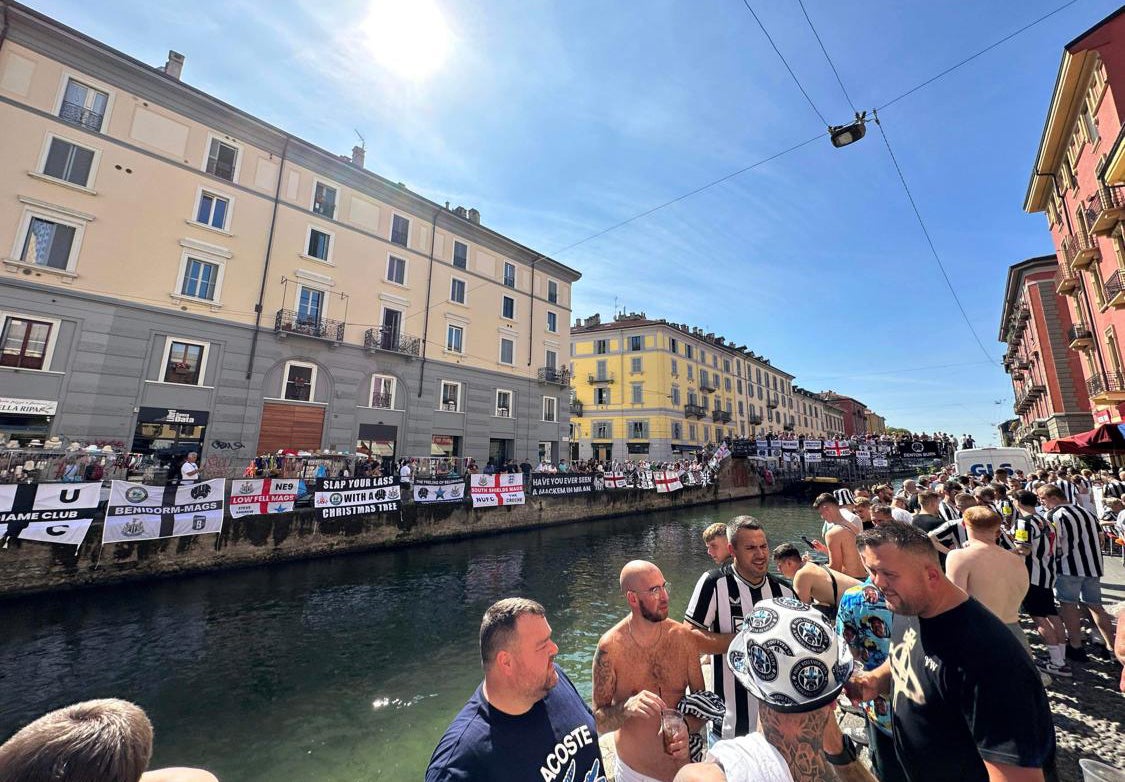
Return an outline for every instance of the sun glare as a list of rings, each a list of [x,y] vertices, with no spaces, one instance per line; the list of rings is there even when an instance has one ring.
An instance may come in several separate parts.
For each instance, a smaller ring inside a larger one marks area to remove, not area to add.
[[[371,58],[379,65],[402,78],[414,81],[426,80],[441,68],[448,56],[452,41],[452,35],[441,10],[433,0],[372,0],[366,17],[359,29]]]

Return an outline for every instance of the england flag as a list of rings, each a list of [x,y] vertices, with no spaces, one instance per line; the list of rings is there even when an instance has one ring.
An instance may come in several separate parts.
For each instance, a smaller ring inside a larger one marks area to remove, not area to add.
[[[625,475],[624,472],[606,472],[603,475],[605,489],[623,489],[627,487]]]

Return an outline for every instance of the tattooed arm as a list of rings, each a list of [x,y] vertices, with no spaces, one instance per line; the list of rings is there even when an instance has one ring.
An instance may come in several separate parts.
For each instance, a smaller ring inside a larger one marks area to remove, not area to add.
[[[794,779],[812,782],[837,782],[837,776],[823,756],[822,741],[826,722],[830,715],[829,706],[812,712],[791,714],[777,712],[763,703],[759,708],[759,717],[764,737],[784,758]]]
[[[657,717],[665,705],[658,695],[647,690],[643,690],[622,702],[615,702],[617,683],[616,674],[609,647],[603,639],[595,652],[593,664],[593,701],[596,724],[599,733],[605,733],[619,729],[630,717]]]

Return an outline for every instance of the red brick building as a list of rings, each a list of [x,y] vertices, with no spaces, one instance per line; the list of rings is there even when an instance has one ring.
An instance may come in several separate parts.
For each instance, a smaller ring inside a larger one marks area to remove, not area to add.
[[[820,398],[842,411],[843,425],[843,434],[848,437],[867,434],[867,406],[853,398],[830,391],[820,393]]]

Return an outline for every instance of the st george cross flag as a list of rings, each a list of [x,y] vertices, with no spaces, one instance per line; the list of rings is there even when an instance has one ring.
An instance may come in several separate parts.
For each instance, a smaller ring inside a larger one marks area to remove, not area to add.
[[[657,493],[668,493],[680,490],[683,486],[680,480],[678,472],[671,470],[653,471],[653,477]]]
[[[651,490],[655,488],[653,472],[648,470],[641,470],[637,472],[638,488],[645,490]]]
[[[105,517],[102,544],[117,543],[172,537],[220,533],[223,522],[225,479],[215,479],[186,485],[149,486],[123,481],[112,481],[109,503]]]
[[[825,456],[832,457],[844,457],[849,456],[851,452],[849,447],[847,441],[826,440],[824,443],[823,452]]]
[[[612,471],[603,473],[604,485],[606,489],[622,489],[627,488],[625,473],[617,471]]]
[[[230,515],[235,518],[253,515],[272,514],[288,512],[293,510],[298,490],[298,479],[236,479],[232,481],[230,495]]]
[[[492,507],[525,504],[525,494],[522,473],[505,473],[493,475],[480,474],[471,476],[470,487],[473,507]]]
[[[82,543],[96,513],[100,497],[101,481],[88,483],[56,483],[0,485],[0,535],[6,546],[9,539],[14,539],[61,543],[76,546]]]

